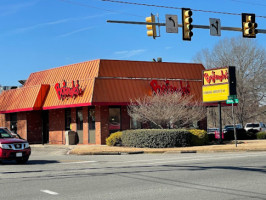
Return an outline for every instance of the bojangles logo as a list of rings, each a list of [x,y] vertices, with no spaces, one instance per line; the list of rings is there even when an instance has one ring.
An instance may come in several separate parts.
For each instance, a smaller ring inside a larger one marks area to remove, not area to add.
[[[58,98],[59,100],[63,100],[70,97],[72,98],[76,98],[76,97],[81,95],[83,94],[83,90],[79,87],[79,82],[77,79],[76,83],[76,85],[74,81],[72,81],[72,87],[67,87],[66,85],[66,81],[63,81],[63,87],[60,87],[60,84],[58,83],[55,84],[55,89],[57,93]]]
[[[204,75],[204,79],[205,81],[203,82],[207,82],[209,84],[216,84],[226,82],[224,81],[228,82],[228,79],[229,75],[227,70],[223,71],[224,70],[215,70],[210,73],[206,73],[205,71]]]
[[[186,82],[186,86],[185,84],[184,86],[182,81],[179,82],[179,86],[181,87],[176,87],[169,84],[169,80],[166,80],[164,85],[159,85],[157,80],[152,80],[150,83],[150,85],[152,89],[152,91],[159,94],[170,93],[179,92],[183,94],[181,95],[186,95],[190,94],[190,86],[188,82]]]

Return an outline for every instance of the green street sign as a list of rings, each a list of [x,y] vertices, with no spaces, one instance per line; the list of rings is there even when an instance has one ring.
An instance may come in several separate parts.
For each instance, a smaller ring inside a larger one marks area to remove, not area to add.
[[[228,100],[232,100],[237,99],[237,96],[235,95],[230,95],[229,97],[228,95]]]
[[[226,100],[226,104],[230,104],[234,103],[234,100],[229,99],[231,100]]]
[[[230,100],[226,100],[226,104],[230,104],[239,103],[239,100],[237,99],[228,99]]]

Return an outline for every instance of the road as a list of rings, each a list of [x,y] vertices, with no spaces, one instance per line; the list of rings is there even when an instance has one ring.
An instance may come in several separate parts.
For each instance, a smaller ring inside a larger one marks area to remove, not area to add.
[[[64,150],[50,150],[52,151],[34,149],[28,165],[17,165],[13,162],[7,162],[0,166],[0,195],[1,199],[13,199],[28,200],[47,199],[51,200],[56,199],[90,199],[94,200],[113,199],[117,200],[122,199],[150,200],[159,199],[180,199],[184,200],[201,199],[207,200],[220,199],[226,200],[241,199],[266,199],[266,152],[221,153],[187,154],[150,154],[91,156],[65,155]]]

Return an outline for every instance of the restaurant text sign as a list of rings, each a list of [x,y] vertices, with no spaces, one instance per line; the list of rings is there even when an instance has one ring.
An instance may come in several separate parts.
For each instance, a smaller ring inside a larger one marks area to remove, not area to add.
[[[165,80],[163,84],[159,84],[157,80],[152,80],[150,83],[150,85],[152,89],[152,91],[159,94],[170,93],[179,92],[183,94],[181,95],[190,94],[190,87],[189,82],[185,82],[187,83],[185,85],[180,79],[178,86],[170,85],[169,80]]]
[[[72,85],[71,87],[67,87],[67,85],[66,81],[63,81],[63,85],[61,88],[59,83],[57,83],[55,85],[55,89],[59,100],[63,100],[69,98],[76,98],[77,96],[81,96],[83,92],[84,91],[80,88],[79,83],[79,82],[77,79],[76,83],[76,85],[74,81],[72,81]]]

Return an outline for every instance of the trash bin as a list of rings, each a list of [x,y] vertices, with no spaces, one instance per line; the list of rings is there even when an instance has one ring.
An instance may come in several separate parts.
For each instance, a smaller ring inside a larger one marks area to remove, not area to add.
[[[77,136],[76,132],[72,131],[66,131],[65,133],[65,137],[66,143],[64,144],[69,145],[73,145],[77,144],[76,139],[77,138],[76,134]]]

